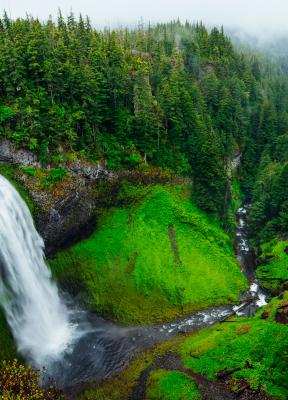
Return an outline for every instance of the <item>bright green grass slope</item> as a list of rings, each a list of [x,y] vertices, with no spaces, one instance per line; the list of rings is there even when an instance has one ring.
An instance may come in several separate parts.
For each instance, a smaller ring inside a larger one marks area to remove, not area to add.
[[[53,272],[67,287],[74,288],[74,295],[79,291],[83,293],[88,307],[109,317],[128,323],[144,323],[168,320],[184,314],[210,306],[237,302],[239,293],[245,288],[246,283],[232,249],[232,241],[223,231],[217,221],[211,220],[190,202],[191,188],[187,185],[180,186],[152,186],[136,190],[138,198],[141,191],[144,196],[141,201],[128,206],[111,210],[100,220],[96,232],[87,240],[83,241],[67,251],[62,252],[50,262]]]
[[[158,370],[152,372],[149,377],[147,384],[148,389],[147,390],[146,400],[201,400],[201,397],[198,391],[196,383],[188,376],[184,373],[177,371],[172,371]]]
[[[247,379],[251,388],[256,390],[261,388],[277,399],[288,399],[288,382],[287,378],[288,364],[288,326],[274,322],[277,307],[288,303],[288,293],[286,292],[281,300],[275,297],[265,310],[269,315],[268,319],[262,319],[263,309],[253,318],[239,319],[234,323],[223,324],[202,330],[186,339],[178,350],[182,357],[185,367],[214,379],[217,372],[225,370],[237,370],[233,374],[235,390],[237,387],[237,379]],[[243,385],[240,380],[239,386]]]
[[[261,282],[261,285],[264,286],[272,291],[280,287],[284,280],[288,281],[288,256],[285,250],[288,246],[288,240],[283,240],[275,239],[274,241],[268,242],[261,246],[262,250],[262,259],[266,260],[265,264],[257,268],[257,274]]]

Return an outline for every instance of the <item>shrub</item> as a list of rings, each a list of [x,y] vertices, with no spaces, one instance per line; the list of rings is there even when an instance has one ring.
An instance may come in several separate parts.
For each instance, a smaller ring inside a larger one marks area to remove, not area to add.
[[[43,183],[43,187],[47,189],[54,185],[56,182],[60,181],[65,177],[67,173],[65,169],[62,167],[60,167],[51,169],[49,174],[45,179]]]
[[[31,176],[35,176],[37,172],[37,169],[31,166],[23,166],[21,169],[26,175]]]
[[[0,396],[1,400],[56,400],[63,399],[62,393],[53,386],[45,387],[40,387],[38,383],[40,376],[39,372],[35,371],[31,367],[21,364],[16,360],[9,362],[3,361],[0,371]]]

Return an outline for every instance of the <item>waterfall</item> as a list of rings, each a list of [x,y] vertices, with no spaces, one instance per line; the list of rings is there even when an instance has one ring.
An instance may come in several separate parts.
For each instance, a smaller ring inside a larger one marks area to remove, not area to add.
[[[163,342],[181,332],[191,332],[211,325],[230,315],[250,315],[266,303],[266,296],[258,285],[253,264],[250,259],[250,250],[246,233],[246,216],[247,211],[245,207],[238,210],[237,251],[244,272],[250,282],[250,289],[241,296],[242,305],[238,306],[217,306],[206,309],[164,325],[140,327],[120,327],[96,315],[66,305],[61,299],[56,285],[51,279],[51,272],[45,261],[43,240],[37,232],[28,208],[12,185],[0,175],[0,305],[4,310],[19,352],[37,368],[46,367],[43,379],[53,378],[60,387],[68,387],[99,378],[105,378],[126,365],[136,353]]]
[[[51,279],[51,273],[45,261],[44,252],[44,242],[36,230],[29,210],[25,203],[15,189],[5,178],[0,175],[0,304],[3,308],[8,322],[20,353],[31,361],[35,366],[40,368],[54,361],[58,360],[71,343],[76,334],[76,327],[69,321],[69,312],[66,306],[61,300],[56,284]]]

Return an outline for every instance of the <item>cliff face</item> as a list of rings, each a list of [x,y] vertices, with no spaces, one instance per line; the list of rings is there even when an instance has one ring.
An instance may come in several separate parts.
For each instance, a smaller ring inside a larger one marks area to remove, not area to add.
[[[48,188],[43,186],[43,181],[46,175],[41,172],[32,175],[25,173],[25,168],[30,167],[36,170],[40,170],[40,166],[35,155],[31,152],[23,149],[19,150],[14,147],[10,142],[5,140],[0,143],[0,163],[17,166],[13,170],[14,177],[28,193],[34,205],[34,217],[37,228],[44,240],[47,255],[51,255],[60,249],[67,246],[89,234],[95,226],[97,211],[103,207],[108,206],[111,202],[113,197],[117,191],[117,176],[104,168],[99,164],[91,165],[77,161],[64,166],[68,173],[64,179],[54,184]]]
[[[36,222],[37,228],[45,242],[45,246],[47,257],[53,254],[60,249],[66,247],[89,234],[94,228],[96,221],[97,200],[94,196],[92,190],[84,187],[79,187],[79,189],[74,189],[69,192],[67,196],[51,206],[48,210],[40,210],[36,216]]]
[[[53,168],[49,167],[45,170],[41,168],[36,156],[28,150],[18,149],[6,139],[0,142],[0,164],[13,168],[12,180],[16,180],[28,193],[34,206],[34,219],[38,230],[45,242],[46,254],[50,256],[59,250],[64,248],[87,236],[95,227],[99,213],[105,208],[116,205],[121,201],[117,197],[119,190],[124,182],[129,182],[134,184],[173,183],[189,183],[189,179],[176,178],[166,172],[151,168],[144,171],[136,171],[125,170],[116,172],[108,170],[100,163],[93,164],[85,160],[76,160],[63,163],[65,174],[64,178],[50,184],[49,177]]]

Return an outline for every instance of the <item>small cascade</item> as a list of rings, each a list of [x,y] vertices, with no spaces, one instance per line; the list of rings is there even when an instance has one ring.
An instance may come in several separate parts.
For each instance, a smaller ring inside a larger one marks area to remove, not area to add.
[[[237,214],[237,218],[238,222],[236,234],[236,241],[237,257],[240,263],[242,271],[247,278],[250,284],[248,291],[241,296],[241,300],[246,301],[250,301],[249,309],[251,313],[255,312],[257,308],[264,307],[267,303],[267,296],[265,292],[258,283],[258,282],[255,270],[255,256],[249,245],[249,242],[247,236],[247,227],[248,223],[247,218],[250,206],[248,203],[238,209]],[[246,311],[242,310],[239,314],[241,315]]]

